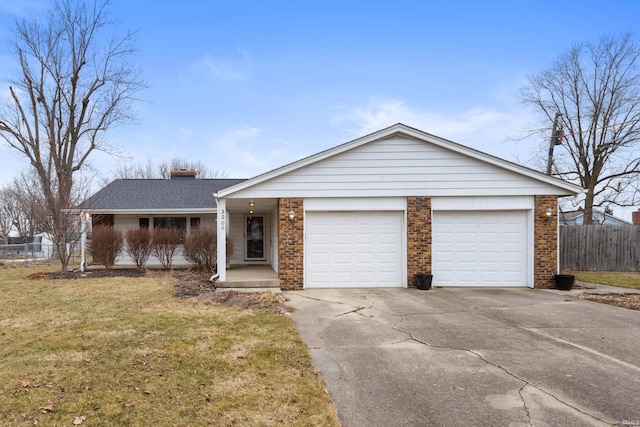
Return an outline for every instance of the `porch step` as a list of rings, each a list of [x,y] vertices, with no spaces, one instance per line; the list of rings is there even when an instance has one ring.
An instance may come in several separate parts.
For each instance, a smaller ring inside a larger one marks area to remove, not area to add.
[[[279,280],[277,279],[275,280],[255,280],[233,281],[215,282],[216,288],[279,288]]]

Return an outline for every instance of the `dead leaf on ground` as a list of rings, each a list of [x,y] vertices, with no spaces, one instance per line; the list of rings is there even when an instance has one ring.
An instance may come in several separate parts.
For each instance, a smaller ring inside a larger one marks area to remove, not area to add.
[[[38,409],[41,409],[41,413],[46,414],[44,413],[50,412],[54,412],[54,407],[53,403],[49,400],[45,406]]]
[[[79,417],[75,417],[73,423],[73,425],[80,425],[86,420],[86,416],[81,416]]]
[[[612,293],[606,294],[598,294],[586,293],[580,295],[580,298],[601,303],[604,303],[621,307],[633,310],[640,310],[640,294],[626,293],[628,294],[616,294]]]

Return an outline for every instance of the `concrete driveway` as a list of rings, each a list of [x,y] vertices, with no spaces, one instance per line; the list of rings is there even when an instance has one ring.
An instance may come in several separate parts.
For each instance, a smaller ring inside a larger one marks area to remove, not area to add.
[[[311,290],[284,292],[289,305],[295,308],[293,318],[334,401],[344,426],[453,426],[458,425],[527,426],[640,425],[640,312],[582,300],[574,296],[529,289],[456,289],[420,291],[415,289]]]

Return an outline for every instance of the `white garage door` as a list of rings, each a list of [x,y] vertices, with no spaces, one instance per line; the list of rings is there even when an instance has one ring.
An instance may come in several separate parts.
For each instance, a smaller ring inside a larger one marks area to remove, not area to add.
[[[305,288],[324,287],[402,287],[402,249],[403,245],[402,232],[402,213],[393,211],[371,212],[307,212],[305,226],[306,230],[305,247]]]
[[[433,286],[527,286],[527,218],[526,211],[443,212],[433,211]]]

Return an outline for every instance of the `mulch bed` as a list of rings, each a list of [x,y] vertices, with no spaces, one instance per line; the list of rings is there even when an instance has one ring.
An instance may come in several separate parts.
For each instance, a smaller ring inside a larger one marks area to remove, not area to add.
[[[265,311],[277,314],[281,314],[285,315],[291,312],[292,308],[285,305],[285,299],[281,294],[277,294],[269,291],[255,292],[240,292],[233,290],[227,290],[217,289],[219,290],[203,293],[189,300],[210,305],[214,303],[237,307],[245,309],[251,309]]]
[[[581,297],[579,298],[602,303],[604,303],[621,307],[633,310],[640,310],[640,294],[627,293],[625,294],[615,294],[611,293],[607,294],[601,294],[585,293],[578,296]]]
[[[240,292],[232,290],[225,290],[224,288],[214,289],[208,279],[201,273],[186,271],[172,272],[172,275],[175,279],[173,296],[204,304],[211,304],[215,303],[230,306],[239,307],[245,309],[255,309],[280,314],[285,314],[293,310],[286,306],[284,297],[280,294],[276,294],[270,291],[258,292]]]
[[[28,277],[35,280],[44,279],[76,279],[95,278],[118,277],[142,277],[146,275],[146,272],[132,269],[113,269],[109,270],[103,269],[105,270],[91,270],[83,272],[74,270],[65,272],[60,271],[54,272],[38,272],[30,274]]]

